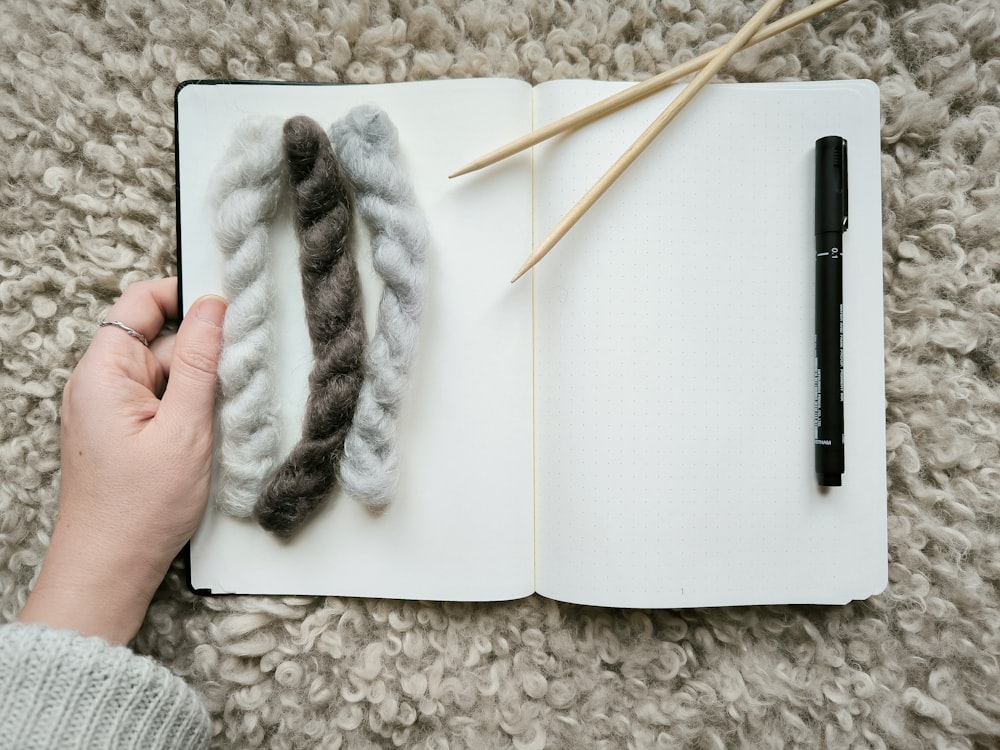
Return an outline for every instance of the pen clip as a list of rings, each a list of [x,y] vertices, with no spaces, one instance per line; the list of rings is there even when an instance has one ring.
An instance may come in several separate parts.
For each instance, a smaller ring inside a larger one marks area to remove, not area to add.
[[[848,186],[849,182],[848,175],[848,143],[846,139],[841,139],[842,161],[841,177],[842,181],[842,204],[843,230],[846,231],[848,227],[848,209],[849,205],[848,194]]]

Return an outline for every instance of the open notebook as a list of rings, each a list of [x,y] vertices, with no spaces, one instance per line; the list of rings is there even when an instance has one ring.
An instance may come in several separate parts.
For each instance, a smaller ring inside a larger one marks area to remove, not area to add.
[[[565,601],[624,607],[675,607],[781,603],[841,603],[880,592],[887,582],[879,130],[878,90],[868,81],[711,85],[701,93],[531,274],[512,286],[510,278],[538,241],[666,105],[677,87],[481,172],[448,181],[447,174],[505,141],[627,86],[611,82],[559,81],[532,88],[523,82],[491,79],[356,86],[196,83],[180,86],[177,97],[178,180],[183,304],[221,288],[222,257],[213,240],[206,188],[237,121],[250,114],[309,115],[326,126],[362,102],[381,105],[399,128],[403,158],[430,224],[429,287],[412,387],[401,414],[401,478],[396,502],[380,516],[337,492],[301,533],[288,542],[210,508],[191,545],[191,585],[211,593],[324,594],[451,600],[498,600],[538,593]],[[821,492],[813,474],[813,162],[815,139],[834,133],[850,142],[850,227],[845,240],[844,335],[845,339],[846,469],[842,487]],[[311,358],[296,265],[297,246],[286,200],[270,233],[279,288],[280,377],[286,451],[298,438]],[[370,321],[380,295],[363,232],[356,243]]]

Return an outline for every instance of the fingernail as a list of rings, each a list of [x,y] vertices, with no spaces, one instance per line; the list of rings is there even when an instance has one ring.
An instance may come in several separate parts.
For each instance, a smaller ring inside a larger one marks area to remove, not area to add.
[[[196,301],[195,310],[195,315],[201,320],[211,324],[217,327],[221,327],[223,322],[227,306],[226,300],[221,297],[213,295],[208,295]]]

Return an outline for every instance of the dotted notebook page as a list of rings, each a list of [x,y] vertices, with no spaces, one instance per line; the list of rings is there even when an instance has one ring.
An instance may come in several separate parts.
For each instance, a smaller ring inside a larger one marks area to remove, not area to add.
[[[568,601],[627,607],[676,607],[791,602],[842,602],[881,591],[886,578],[884,408],[882,356],[881,245],[877,91],[867,82],[819,84],[712,85],[698,96],[538,266],[534,272],[536,497],[536,587],[541,594]],[[846,245],[847,470],[843,487],[822,494],[814,477],[812,437],[813,379],[813,184],[815,139],[835,132],[850,141],[851,226]],[[535,150],[535,242],[539,241],[680,90],[675,88]],[[622,88],[610,83],[561,82],[536,88],[535,127]]]
[[[270,594],[321,594],[452,600],[504,599],[525,596],[532,591],[531,318],[530,287],[509,285],[509,274],[530,247],[531,172],[528,154],[463,180],[448,180],[447,173],[531,127],[530,88],[524,82],[457,80],[363,86],[200,84],[183,88],[179,97],[179,121],[182,282],[186,305],[205,292],[222,292],[222,260],[212,230],[213,213],[206,194],[213,174],[237,124],[246,116],[307,114],[327,126],[357,105],[375,103],[387,112],[399,131],[401,158],[430,226],[427,287],[418,350],[399,420],[400,485],[393,505],[377,516],[338,489],[298,535],[285,542],[251,522],[224,516],[212,503],[191,545],[193,585],[219,593]],[[270,256],[277,287],[275,307],[278,395],[284,426],[281,458],[299,437],[312,360],[298,269],[298,247],[285,201],[271,230]],[[371,249],[359,231],[356,248],[371,326],[382,289],[372,270]]]

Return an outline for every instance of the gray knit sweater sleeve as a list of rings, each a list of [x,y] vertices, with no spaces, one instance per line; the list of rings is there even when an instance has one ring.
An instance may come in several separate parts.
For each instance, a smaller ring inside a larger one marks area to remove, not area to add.
[[[105,641],[39,625],[14,624],[0,625],[0,746],[23,750],[97,748],[190,749],[207,747],[210,735],[210,719],[200,699],[184,681],[151,659]]]

